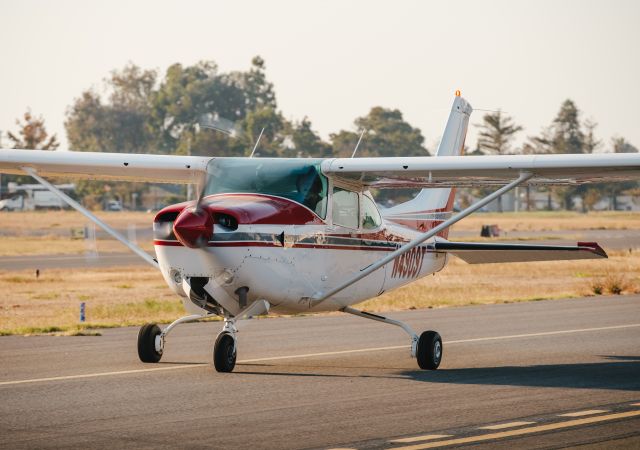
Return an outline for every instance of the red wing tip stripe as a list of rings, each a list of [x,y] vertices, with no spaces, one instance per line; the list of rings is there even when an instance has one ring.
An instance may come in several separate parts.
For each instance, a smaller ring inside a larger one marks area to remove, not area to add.
[[[598,243],[594,242],[578,242],[577,245],[579,247],[585,247],[589,249],[600,256],[608,258],[608,256],[605,251]]]

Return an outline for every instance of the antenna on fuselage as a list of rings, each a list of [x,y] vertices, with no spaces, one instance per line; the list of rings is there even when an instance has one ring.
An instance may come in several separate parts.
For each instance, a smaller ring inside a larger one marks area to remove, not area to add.
[[[250,158],[252,158],[253,157],[258,145],[261,138],[265,129],[264,127],[263,127],[256,141],[252,151],[249,157]]]
[[[358,140],[353,152],[351,156],[351,158],[354,158],[355,156],[362,139],[364,134],[367,130],[365,129],[363,129]]]

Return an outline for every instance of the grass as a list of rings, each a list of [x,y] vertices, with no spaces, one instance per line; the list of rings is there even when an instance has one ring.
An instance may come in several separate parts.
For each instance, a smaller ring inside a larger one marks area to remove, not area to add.
[[[12,294],[0,297],[0,335],[15,334],[41,334],[46,333],[72,335],[96,332],[90,330],[122,326],[138,326],[148,322],[167,323],[184,314],[180,299],[165,286],[161,275],[152,268],[138,267],[75,270],[72,280],[66,270],[45,270],[38,279],[30,272],[0,272],[0,290]],[[622,294],[640,292],[640,252],[625,252],[611,252],[608,260],[589,260],[504,264],[470,265],[452,257],[448,266],[438,274],[417,281],[405,287],[360,304],[359,307],[370,311],[382,311],[516,302],[596,295],[594,285],[601,286],[599,294]],[[79,304],[86,302],[86,323],[79,324]]]
[[[505,303],[595,295],[593,283],[602,284],[602,294],[623,294],[640,292],[640,253],[610,252],[610,258],[605,260],[583,260],[525,263],[473,265],[467,264],[456,258],[452,258],[446,268],[438,274],[424,278],[404,287],[363,303],[359,306],[369,311],[383,311],[403,309],[445,307],[478,304]]]
[[[561,230],[573,230],[577,231],[586,230],[615,229],[640,229],[638,213],[619,211],[604,211],[585,213],[581,213],[569,211],[531,211],[533,212],[482,213],[474,214],[455,225],[454,229],[460,231],[475,231],[479,233],[482,225],[487,224],[496,224],[503,230],[508,232],[517,231],[550,232]]]
[[[167,288],[160,273],[150,268],[138,266],[75,270],[57,269],[43,270],[37,279],[32,271],[0,271],[0,310],[0,335],[15,334],[39,334],[96,335],[96,329],[123,326],[137,326],[149,322],[167,323],[184,314],[180,299]],[[453,257],[444,271],[358,305],[370,311],[381,311],[515,302],[584,296],[640,292],[640,252],[609,252],[610,259],[506,264],[469,265]],[[38,230],[83,226],[85,220],[77,212],[48,212],[0,213],[0,229],[15,235],[0,237],[0,256],[52,253],[83,253],[87,250],[84,241],[57,236],[28,236]],[[482,224],[495,223],[507,231],[549,232],[547,238],[553,237],[552,230],[617,229],[640,229],[639,215],[635,213],[611,212],[582,214],[570,212],[533,212],[529,213],[479,214],[461,221],[454,229],[479,231]],[[142,226],[151,226],[153,214],[125,212],[121,213],[97,213],[109,224],[122,228],[131,223]],[[121,251],[125,248],[114,240],[98,240],[98,252]],[[85,301],[87,322],[79,324],[79,304]],[[150,242],[142,245],[150,250]]]

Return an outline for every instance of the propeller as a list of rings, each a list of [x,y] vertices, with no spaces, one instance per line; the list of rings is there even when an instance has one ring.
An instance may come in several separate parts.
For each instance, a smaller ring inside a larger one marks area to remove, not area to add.
[[[209,181],[209,174],[205,172],[201,175],[200,180],[198,194],[194,205],[185,207],[176,218],[173,225],[173,232],[179,242],[190,248],[206,248],[213,235],[214,220],[212,215],[203,206],[203,200],[207,185]]]

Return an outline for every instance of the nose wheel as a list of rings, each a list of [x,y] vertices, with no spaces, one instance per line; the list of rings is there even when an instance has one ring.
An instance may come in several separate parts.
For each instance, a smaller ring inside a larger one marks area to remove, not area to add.
[[[420,368],[426,370],[434,370],[438,368],[442,359],[443,353],[443,346],[441,337],[436,331],[424,331],[419,338],[416,353],[417,362]]]
[[[236,360],[236,341],[234,336],[230,333],[226,332],[222,332],[217,337],[214,348],[213,357],[214,365],[217,372],[232,372],[235,366]]]

